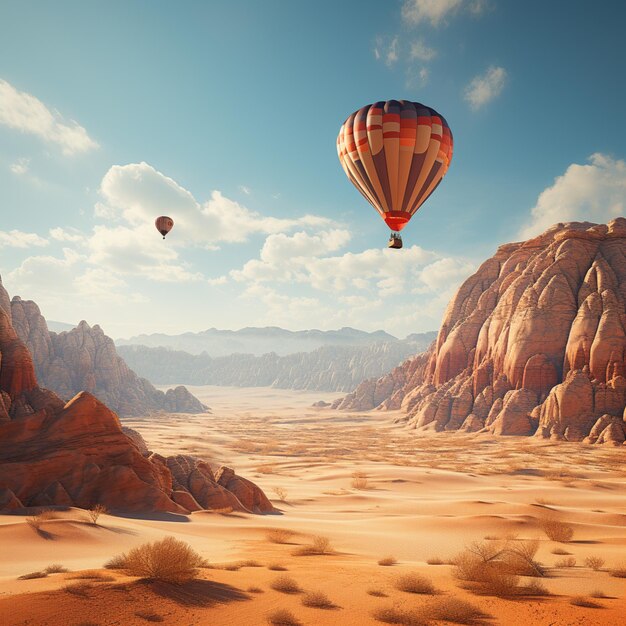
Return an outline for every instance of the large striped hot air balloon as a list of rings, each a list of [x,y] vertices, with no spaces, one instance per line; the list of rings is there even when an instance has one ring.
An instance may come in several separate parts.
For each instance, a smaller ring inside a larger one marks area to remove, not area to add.
[[[438,185],[447,171],[452,157],[453,137],[446,120],[433,109],[420,103],[401,100],[390,100],[365,106],[354,113],[341,126],[337,139],[337,150],[341,164],[348,178],[379,213],[391,230],[398,234]],[[389,247],[401,247],[401,238],[393,232]]]
[[[160,232],[164,240],[166,235],[170,232],[174,225],[173,219],[167,216],[161,216],[155,219],[155,225],[156,229]]]

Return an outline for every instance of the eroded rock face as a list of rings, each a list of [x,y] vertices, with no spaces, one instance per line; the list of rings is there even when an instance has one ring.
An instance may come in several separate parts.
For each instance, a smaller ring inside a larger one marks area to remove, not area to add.
[[[89,391],[122,417],[142,415],[155,411],[194,413],[206,412],[207,408],[184,387],[180,386],[165,393],[156,389],[150,382],[136,375],[117,354],[113,340],[106,336],[98,324],[91,327],[84,321],[72,330],[58,334],[50,331],[36,303],[13,297],[10,308],[15,330],[32,355],[37,378],[43,386],[54,391],[64,400],[68,400],[81,391]]]
[[[408,361],[378,381],[366,381],[354,393],[335,403],[336,408],[361,410],[375,408],[404,408],[409,425],[417,429],[478,431],[483,429],[502,435],[535,435],[565,440],[621,445],[624,440],[624,411],[626,395],[626,219],[618,218],[605,225],[586,223],[558,224],[533,240],[504,245],[465,282],[448,305],[436,343],[426,353]]]
[[[207,463],[190,457],[162,457],[151,453],[140,434],[130,429],[124,432],[117,416],[90,392],[82,391],[65,404],[55,393],[39,387],[30,353],[17,334],[5,309],[9,300],[0,281],[0,511],[15,511],[25,507],[74,506],[88,508],[100,503],[113,511],[139,512],[164,511],[183,514],[205,508],[224,508],[224,501],[235,509],[252,512],[270,512],[273,508],[260,489],[232,472],[226,484],[213,474]],[[21,306],[16,318],[20,324],[24,322]]]

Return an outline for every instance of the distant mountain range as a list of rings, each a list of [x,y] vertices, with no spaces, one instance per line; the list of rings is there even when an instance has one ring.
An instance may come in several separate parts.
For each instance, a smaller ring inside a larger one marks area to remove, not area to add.
[[[328,331],[313,330],[291,331],[276,327],[247,327],[236,331],[211,328],[197,333],[187,332],[179,335],[155,334],[144,334],[125,339],[116,340],[116,346],[139,345],[150,347],[163,347],[186,352],[195,355],[206,353],[212,357],[228,356],[236,353],[259,356],[273,352],[280,356],[303,352],[310,352],[324,346],[365,346],[377,343],[398,341],[397,338],[381,330],[370,332],[361,331],[349,327]]]
[[[155,384],[184,383],[194,385],[242,386],[269,386],[288,389],[327,391],[352,391],[365,379],[379,377],[408,358],[424,351],[436,337],[436,332],[409,335],[405,340],[399,340],[381,331],[370,333],[348,329],[336,331],[302,331],[294,333],[277,328],[263,329],[245,329],[236,332],[211,330],[204,333],[179,335],[175,338],[205,337],[216,338],[213,345],[218,345],[227,333],[236,337],[232,344],[250,346],[271,345],[272,351],[261,355],[236,353],[223,356],[212,356],[206,353],[195,354],[162,346],[150,347],[143,345],[118,345],[118,352],[132,369]],[[314,349],[281,355],[276,348],[281,346],[283,354],[290,346],[314,346],[317,341],[336,341],[334,345],[323,345]],[[153,339],[167,335],[149,335]]]

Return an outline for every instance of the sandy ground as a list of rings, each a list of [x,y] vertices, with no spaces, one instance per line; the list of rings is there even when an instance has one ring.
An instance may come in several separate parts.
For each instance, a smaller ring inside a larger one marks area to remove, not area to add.
[[[124,422],[141,432],[153,450],[165,454],[188,453],[231,466],[263,488],[282,514],[269,516],[200,512],[192,515],[144,519],[103,516],[96,527],[83,510],[58,511],[44,526],[45,536],[36,533],[20,516],[0,516],[0,625],[125,625],[158,622],[176,625],[262,625],[276,609],[288,609],[302,625],[380,625],[371,612],[387,606],[432,615],[432,604],[459,598],[480,608],[484,617],[471,622],[488,624],[603,625],[626,623],[626,578],[611,577],[610,569],[626,562],[626,450],[511,438],[447,434],[419,437],[393,421],[398,413],[346,413],[310,408],[317,399],[331,400],[338,395],[275,390],[198,387],[190,390],[213,408],[209,416],[153,416]],[[427,560],[448,561],[474,541],[499,544],[507,539],[515,545],[534,537],[541,541],[535,558],[546,567],[546,575],[539,579],[551,594],[545,597],[480,595],[455,578],[452,564],[428,565]],[[171,535],[189,543],[214,566],[200,571],[199,579],[181,587],[146,583],[103,568],[105,561],[133,546]],[[270,587],[278,576],[293,577],[303,591],[324,591],[333,605],[325,609],[303,606],[304,593],[285,594]],[[405,593],[394,586],[400,575],[413,572],[428,577],[437,589],[434,595]],[[548,540],[540,525],[548,515],[573,525],[574,538],[565,544]],[[292,554],[318,536],[329,537],[333,553],[302,557]],[[57,562],[72,571],[31,580],[16,578],[43,568]],[[607,597],[593,599],[596,609],[571,605],[572,596],[589,597],[599,591]],[[292,531],[286,543],[274,543],[267,537],[272,528]],[[584,562],[590,557],[601,557],[605,562],[596,572]],[[394,556],[398,563],[387,568],[376,563],[384,556]],[[75,584],[82,582],[88,585],[76,594]]]

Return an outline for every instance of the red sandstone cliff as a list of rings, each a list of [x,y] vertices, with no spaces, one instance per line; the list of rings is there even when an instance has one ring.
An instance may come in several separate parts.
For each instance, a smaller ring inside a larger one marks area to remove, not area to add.
[[[88,508],[101,503],[114,511],[165,511],[183,513],[201,509],[230,507],[251,512],[271,512],[273,507],[260,489],[228,468],[222,468],[214,475],[209,465],[200,459],[188,456],[164,457],[150,452],[138,433],[124,432],[116,415],[90,393],[83,391],[65,404],[55,393],[39,387],[31,354],[12,326],[8,296],[0,281],[0,511],[13,510],[31,506],[76,506]]]
[[[624,415],[626,393],[626,219],[619,218],[604,226],[587,223],[559,224],[532,240],[504,245],[463,284],[447,308],[436,343],[424,354],[411,359],[377,381],[368,381],[332,406],[344,409],[403,408],[408,424],[419,430],[484,430],[503,435],[533,435],[563,440],[623,444],[626,438]]]
[[[68,400],[81,391],[87,391],[91,393],[122,417],[145,414],[162,410],[170,412],[201,413],[208,409],[184,387],[180,386],[165,393],[157,389],[148,381],[136,375],[118,355],[113,340],[106,335],[98,325],[91,327],[84,321],[72,330],[58,334],[48,330],[47,324],[35,302],[23,300],[16,296],[11,302],[9,309],[14,329],[32,354],[37,378],[43,386],[54,391],[64,400]]]

